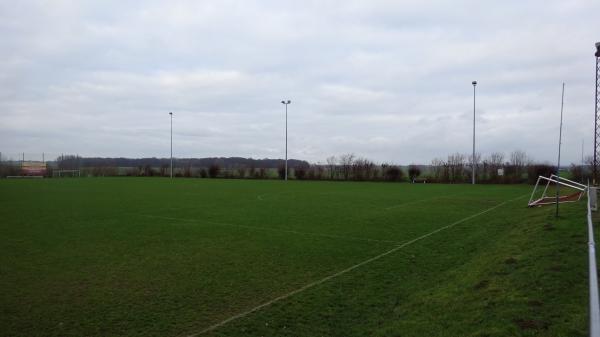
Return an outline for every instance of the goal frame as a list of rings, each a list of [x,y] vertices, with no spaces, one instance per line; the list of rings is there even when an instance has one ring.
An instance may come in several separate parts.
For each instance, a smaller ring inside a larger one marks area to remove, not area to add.
[[[580,200],[584,193],[589,187],[585,185],[553,174],[549,176],[551,177],[539,176],[537,180],[528,203],[529,207],[545,205],[551,204],[555,204],[557,201],[555,197],[551,197],[546,195],[546,193],[551,183],[575,189],[579,191],[579,196],[575,199],[568,198],[569,196],[563,196],[558,198],[558,203],[575,202]],[[535,194],[542,180],[547,182],[540,198],[534,199]],[[571,197],[576,194],[578,193],[574,193]]]
[[[81,177],[81,171],[79,170],[55,170],[53,173],[53,177],[59,177],[57,178],[66,177]],[[72,175],[64,175],[64,173],[69,173]]]

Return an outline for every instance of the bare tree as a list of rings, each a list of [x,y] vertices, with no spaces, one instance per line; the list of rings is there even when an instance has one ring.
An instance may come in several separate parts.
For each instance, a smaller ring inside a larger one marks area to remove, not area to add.
[[[268,176],[267,169],[263,167],[258,170],[258,178],[263,179],[267,178]]]
[[[431,167],[433,175],[433,177],[436,181],[440,181],[442,179],[443,175],[444,167],[445,163],[442,159],[438,158],[434,158],[431,163]]]
[[[237,168],[237,171],[239,178],[245,178],[248,171],[247,167],[243,165],[242,165]]]
[[[481,160],[482,156],[481,153],[477,152],[475,153],[475,157],[474,159],[476,176],[482,177],[481,176],[483,175],[481,171]],[[473,164],[473,154],[469,154],[468,157],[468,164],[471,170],[472,170]]]
[[[464,176],[464,170],[466,159],[465,155],[457,152],[457,153],[448,156],[448,162],[447,160],[448,170],[448,177],[451,182],[459,182],[463,180]]]
[[[308,179],[313,180],[319,180],[323,179],[324,169],[323,165],[317,164],[312,164],[308,169]]]
[[[489,155],[489,156],[485,161],[485,163],[487,167],[487,173],[488,177],[494,181],[498,178],[498,169],[502,168],[504,161],[504,154],[500,152],[494,152]]]
[[[344,180],[348,180],[350,177],[353,162],[355,157],[354,154],[347,154],[340,156],[339,165],[340,163],[341,173]]]
[[[353,179],[358,180],[370,180],[372,177],[375,170],[375,164],[369,160],[364,158],[358,158],[353,161],[351,165],[352,169],[351,168]]]
[[[519,179],[521,178],[525,170],[525,166],[527,165],[529,160],[527,155],[524,151],[518,150],[516,150],[510,153],[510,165],[512,166],[516,178]]]
[[[336,170],[337,160],[335,156],[331,156],[326,159],[326,160],[330,178],[332,181],[335,177]]]

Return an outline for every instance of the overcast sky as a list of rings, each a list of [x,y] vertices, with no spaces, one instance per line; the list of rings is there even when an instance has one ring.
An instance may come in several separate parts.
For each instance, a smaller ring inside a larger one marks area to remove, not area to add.
[[[0,1],[0,151],[7,153],[76,153],[86,156],[169,157],[169,111],[173,111],[174,156],[179,157],[230,156],[284,158],[284,99],[293,100],[289,107],[289,157],[324,163],[326,156],[349,153],[392,164],[426,163],[454,152],[470,153],[472,144],[473,79],[477,81],[477,152],[524,150],[538,161],[556,161],[562,82],[566,82],[563,152],[564,162],[580,162],[582,139],[587,155],[592,153],[594,110],[594,43],[600,40],[600,1],[392,1],[35,1]]]

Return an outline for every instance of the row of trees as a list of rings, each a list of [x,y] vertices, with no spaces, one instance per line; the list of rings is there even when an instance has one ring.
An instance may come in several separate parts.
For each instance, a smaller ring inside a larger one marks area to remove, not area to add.
[[[541,163],[534,163],[525,152],[519,150],[515,150],[506,158],[503,152],[495,152],[482,159],[482,154],[476,153],[474,158],[475,164],[475,175],[478,182],[497,183],[520,183],[525,181],[530,176],[537,178],[537,174],[547,175],[556,172],[556,168],[549,164]],[[448,155],[447,160],[439,158],[433,159],[430,166],[431,170],[429,177],[432,182],[441,182],[452,183],[467,182],[472,178],[473,156],[459,153]]]
[[[324,164],[310,164],[306,161],[290,160],[288,173],[289,179],[308,180],[376,181],[396,182],[401,181],[420,182],[465,183],[471,181],[473,157],[455,152],[444,158],[434,158],[429,165],[410,165],[406,167],[386,163],[378,164],[368,159],[350,154],[328,157]],[[284,160],[241,160],[237,158],[215,158],[211,163],[206,158],[191,160],[175,160],[174,176],[179,177],[258,179],[283,179],[285,175]],[[546,163],[535,163],[524,151],[516,150],[507,155],[500,152],[494,152],[485,157],[478,153],[474,157],[477,182],[482,183],[515,183],[534,182],[540,174],[547,176],[556,172],[556,167]],[[49,162],[48,173],[51,177],[53,169],[80,169],[82,176],[160,176],[165,177],[170,175],[170,162],[164,159],[149,158],[137,160],[140,165],[129,167],[117,167],[108,164],[118,161],[124,163],[136,162],[136,160],[122,159],[83,158],[78,156],[61,156],[54,163]],[[569,172],[572,179],[584,182],[591,177],[591,157],[586,165],[572,165]],[[19,167],[0,164],[0,176],[19,175]],[[200,162],[209,164],[204,166],[195,166]]]
[[[301,180],[305,179],[316,180],[343,180],[366,181],[378,181],[382,180],[389,181],[401,181],[404,176],[404,172],[399,166],[387,164],[377,164],[367,158],[356,157],[352,154],[346,154],[337,158],[334,156],[327,158],[325,165],[317,164],[296,167],[293,171],[294,178]],[[285,167],[279,167],[279,177],[284,177],[285,173]]]

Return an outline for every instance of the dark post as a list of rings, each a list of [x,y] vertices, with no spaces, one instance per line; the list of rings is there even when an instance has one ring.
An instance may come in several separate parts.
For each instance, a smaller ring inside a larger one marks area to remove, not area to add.
[[[593,166],[593,172],[592,181],[593,185],[597,185],[598,171],[598,164],[599,148],[598,139],[600,135],[599,124],[599,104],[600,96],[599,98],[600,86],[599,78],[600,74],[600,41],[595,44],[596,48],[595,56],[596,58],[596,71],[595,94],[595,122],[594,143]]]

